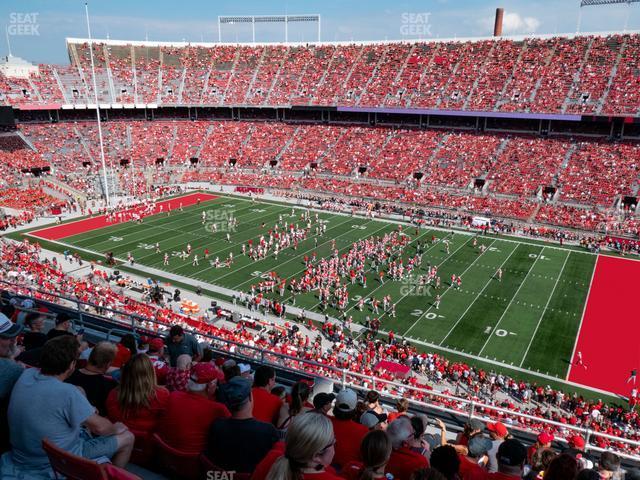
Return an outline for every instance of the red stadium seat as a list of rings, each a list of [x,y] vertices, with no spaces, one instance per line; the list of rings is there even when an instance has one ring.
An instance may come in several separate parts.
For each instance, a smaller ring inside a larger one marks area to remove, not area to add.
[[[98,464],[97,462],[74,455],[59,448],[45,438],[42,442],[42,446],[48,457],[56,478],[65,478],[68,480],[141,480],[139,477],[128,472],[111,464]]]
[[[146,432],[134,430],[131,430],[135,437],[135,441],[130,462],[145,467],[151,467],[152,463],[155,446],[154,441],[150,432]]]
[[[174,448],[164,442],[158,434],[154,433],[152,436],[156,446],[156,458],[161,467],[169,473],[172,477],[184,479],[197,479],[200,475],[200,465],[199,454],[187,453]]]

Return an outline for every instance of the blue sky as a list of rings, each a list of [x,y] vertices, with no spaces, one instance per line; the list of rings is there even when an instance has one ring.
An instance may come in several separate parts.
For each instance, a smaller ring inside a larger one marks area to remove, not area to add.
[[[425,36],[439,38],[487,36],[491,34],[495,7],[505,8],[505,33],[522,34],[576,32],[580,0],[400,0],[396,1],[368,0],[364,1],[344,0],[235,1],[217,0],[94,0],[89,2],[93,37],[131,40],[188,41],[217,41],[217,15],[258,15],[318,13],[322,18],[322,41],[409,39],[407,24],[419,25]],[[0,4],[0,19],[12,34],[10,40],[13,54],[38,63],[68,63],[64,37],[87,37],[83,0],[3,0]],[[628,30],[640,30],[640,3],[630,6],[585,7],[582,11],[581,31],[622,31],[628,11]],[[251,30],[237,25],[223,28],[223,41],[251,41]],[[257,41],[284,41],[284,30],[273,26],[260,26],[256,31]],[[291,26],[289,41],[311,41],[316,39],[315,27]],[[0,41],[0,55],[9,53],[4,35]],[[426,17],[417,15],[429,12],[428,23],[423,23]]]

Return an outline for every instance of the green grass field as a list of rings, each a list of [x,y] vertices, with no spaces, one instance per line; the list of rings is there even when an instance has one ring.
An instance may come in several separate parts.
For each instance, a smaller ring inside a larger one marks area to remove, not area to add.
[[[442,284],[437,293],[442,297],[439,309],[434,306],[435,293],[422,291],[409,282],[387,280],[381,285],[373,271],[369,273],[367,289],[357,285],[348,285],[350,301],[347,312],[357,322],[363,322],[366,316],[375,317],[368,304],[362,313],[356,307],[358,299],[389,295],[396,304],[396,319],[382,313],[382,329],[416,340],[483,359],[494,360],[533,372],[547,373],[561,380],[565,379],[585,302],[596,257],[579,251],[540,244],[486,236],[478,237],[478,245],[483,244],[488,248],[483,254],[472,245],[473,235],[421,228],[417,236],[414,228],[405,226],[404,230],[412,240],[402,255],[405,259],[414,254],[418,239],[427,243],[420,274],[424,274],[428,263],[438,265]],[[300,243],[297,250],[289,249],[281,252],[277,260],[272,255],[260,261],[253,261],[241,254],[241,245],[266,233],[282,215],[292,222],[298,221],[302,209],[297,208],[295,217],[290,217],[292,205],[264,202],[252,202],[244,198],[222,196],[175,212],[145,218],[142,224],[132,223],[120,224],[65,238],[61,242],[103,255],[107,250],[123,260],[131,251],[137,263],[185,276],[184,283],[196,285],[214,284],[238,291],[248,292],[261,276],[273,271],[286,278],[299,277],[305,268],[303,257],[316,251],[319,258],[330,256],[332,238],[341,253],[347,252],[354,241],[398,229],[396,223],[322,212],[319,219],[328,223],[326,234],[318,238],[317,249],[313,236]],[[239,224],[228,243],[225,232],[213,233],[202,224],[202,211],[207,214],[207,223],[224,218],[232,211]],[[200,258],[199,267],[172,255],[169,266],[163,266],[163,254],[182,251],[189,242]],[[320,312],[317,292],[296,296],[296,307]],[[223,259],[233,252],[234,262],[231,268],[213,266],[202,257],[205,248],[209,248],[211,260],[218,256]],[[462,288],[458,290],[448,287],[451,274],[462,275]],[[439,240],[447,237],[451,243],[449,254],[441,241],[430,242],[433,235]],[[494,277],[499,266],[505,272],[501,282]],[[336,318],[341,313],[329,306],[328,314]],[[155,243],[160,242],[161,254],[155,253]],[[287,290],[285,300],[290,302],[292,294]],[[278,291],[270,296],[280,298]]]

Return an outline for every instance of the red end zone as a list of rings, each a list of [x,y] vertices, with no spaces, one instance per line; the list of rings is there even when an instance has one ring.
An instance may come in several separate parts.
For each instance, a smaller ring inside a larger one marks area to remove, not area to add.
[[[583,319],[570,369],[568,380],[628,397],[635,386],[632,382],[627,383],[631,370],[640,368],[640,323],[637,318],[640,307],[640,293],[634,279],[640,278],[640,261],[630,260],[607,256],[598,256]],[[582,353],[584,366],[577,364],[577,351]]]
[[[113,222],[108,222],[105,214],[50,227],[28,233],[32,235],[49,240],[56,240],[113,225]],[[163,212],[175,210],[179,208],[180,204],[184,207],[190,206],[198,203],[198,201],[208,201],[218,198],[214,195],[205,193],[194,193],[182,197],[178,197],[158,202],[154,211],[150,215],[159,213],[161,205],[163,208]],[[135,209],[131,209],[127,211],[135,211]]]

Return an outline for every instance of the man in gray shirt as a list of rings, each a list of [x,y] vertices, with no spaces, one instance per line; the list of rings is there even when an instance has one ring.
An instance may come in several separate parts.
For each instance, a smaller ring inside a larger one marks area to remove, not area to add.
[[[166,350],[169,356],[171,366],[176,367],[177,358],[181,355],[186,354],[190,356],[194,363],[198,362],[202,354],[201,349],[196,339],[193,335],[184,332],[184,330],[180,325],[175,325],[171,327],[167,340],[166,338],[167,348]]]
[[[7,412],[9,397],[15,383],[23,372],[23,368],[19,364],[15,362],[14,357],[18,352],[16,345],[16,337],[22,332],[23,326],[12,323],[6,315],[0,313],[0,453],[9,449],[9,437],[7,419]]]
[[[128,463],[133,448],[134,436],[123,423],[113,423],[97,414],[95,409],[77,387],[63,382],[74,372],[80,344],[75,337],[64,335],[48,341],[42,348],[41,359],[41,370],[33,369],[25,370],[14,386],[9,405],[8,414],[12,450],[3,456],[0,468],[0,478],[23,475],[27,477],[41,475],[49,470],[49,460],[42,447],[42,440],[46,438],[59,447],[73,454],[92,459],[108,456],[116,466],[123,467]]]
[[[12,323],[6,315],[0,313],[0,405],[7,400],[15,383],[23,372],[23,368],[17,363],[13,359],[18,352],[16,348],[16,338],[23,331],[23,326]]]

